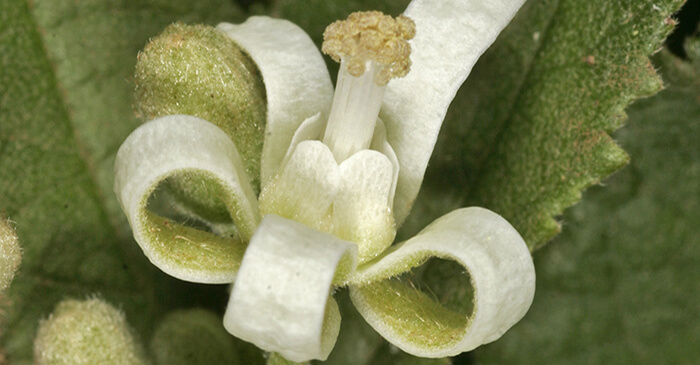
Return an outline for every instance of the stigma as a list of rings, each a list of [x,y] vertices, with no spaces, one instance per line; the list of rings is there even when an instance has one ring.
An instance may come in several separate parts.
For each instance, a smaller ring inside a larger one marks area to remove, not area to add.
[[[415,24],[411,19],[402,15],[394,18],[377,11],[352,13],[347,20],[333,22],[325,30],[322,51],[341,64],[337,80],[333,102],[322,142],[328,146],[339,163],[361,150],[369,148],[381,106],[385,87],[391,79],[403,77],[409,73],[411,64],[410,57],[411,48],[408,42],[415,34]]]

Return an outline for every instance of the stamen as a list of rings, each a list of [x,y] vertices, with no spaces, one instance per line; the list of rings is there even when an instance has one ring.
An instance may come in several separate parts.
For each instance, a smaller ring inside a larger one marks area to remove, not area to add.
[[[382,102],[385,87],[376,85],[373,79],[380,66],[368,61],[367,72],[358,77],[352,76],[348,70],[345,61],[342,61],[339,73],[332,106],[323,141],[331,150],[337,161],[341,162],[356,152],[369,147],[375,127],[376,121]]]
[[[330,148],[339,163],[356,152],[368,148],[370,144],[381,105],[385,86],[390,79],[406,76],[410,69],[410,46],[407,41],[415,36],[415,26],[412,20],[402,15],[395,19],[376,11],[352,13],[347,20],[334,22],[325,29],[322,51],[341,63],[333,102],[323,141]]]

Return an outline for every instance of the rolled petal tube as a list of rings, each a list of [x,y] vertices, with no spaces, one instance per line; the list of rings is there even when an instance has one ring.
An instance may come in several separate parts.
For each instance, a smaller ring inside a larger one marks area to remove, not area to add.
[[[154,120],[141,126],[130,135],[118,151],[115,166],[115,192],[134,234],[135,239],[151,262],[169,275],[187,281],[207,283],[232,283],[245,249],[244,243],[251,237],[259,219],[257,201],[234,143],[220,128],[202,119],[185,115],[173,115]],[[217,236],[211,233],[183,226],[158,216],[147,209],[148,198],[162,181],[181,172],[193,172],[204,175],[217,183],[225,193],[223,199],[240,235],[240,240]]]
[[[348,273],[354,270],[357,253],[356,245],[290,220],[274,215],[266,215],[253,237],[246,252],[233,288],[224,318],[224,327],[234,336],[253,343],[261,349],[280,354],[289,360],[299,362],[315,359],[325,360],[336,342],[340,327],[340,316],[337,304],[330,296],[334,282],[343,282]]]
[[[351,280],[350,291],[352,301],[360,313],[370,325],[386,339],[407,353],[422,357],[443,357],[456,355],[497,339],[524,316],[533,301],[535,289],[535,274],[533,262],[527,246],[519,234],[505,219],[486,209],[473,207],[456,210],[438,219],[416,236],[369,265],[364,265]],[[452,260],[464,267],[469,275],[474,292],[472,313],[468,315],[446,308],[425,294],[390,278],[423,264],[430,256]]]

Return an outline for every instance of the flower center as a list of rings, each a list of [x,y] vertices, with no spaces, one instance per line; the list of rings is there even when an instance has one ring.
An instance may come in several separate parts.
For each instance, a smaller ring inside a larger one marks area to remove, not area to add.
[[[369,147],[381,106],[385,87],[390,79],[403,77],[409,72],[411,63],[409,56],[411,51],[408,41],[415,35],[415,25],[411,19],[402,15],[395,19],[377,11],[352,13],[346,21],[337,21],[329,25],[325,30],[322,51],[341,63],[331,110],[322,142],[330,148],[337,162],[342,162],[354,153]]]

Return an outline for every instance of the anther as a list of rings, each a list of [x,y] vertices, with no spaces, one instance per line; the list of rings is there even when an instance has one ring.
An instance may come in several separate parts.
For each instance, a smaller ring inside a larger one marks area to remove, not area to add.
[[[391,79],[405,76],[410,70],[410,46],[408,42],[415,34],[415,25],[411,19],[402,15],[395,19],[376,11],[352,13],[347,20],[334,22],[325,29],[322,51],[341,64],[338,76],[334,98],[323,141],[330,148],[337,160],[341,162],[356,152],[369,148],[381,105],[385,86]]]

